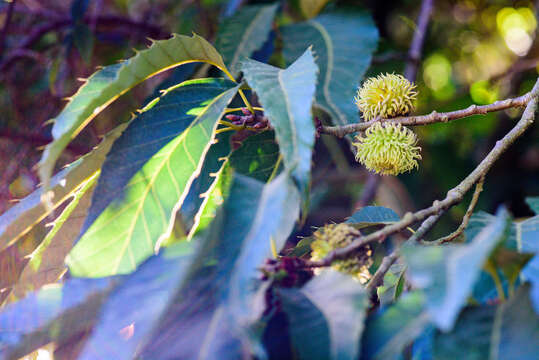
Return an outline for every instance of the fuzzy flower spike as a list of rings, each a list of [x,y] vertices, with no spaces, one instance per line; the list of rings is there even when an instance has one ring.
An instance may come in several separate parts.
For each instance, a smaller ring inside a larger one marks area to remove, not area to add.
[[[417,159],[421,159],[420,150],[422,149],[416,145],[417,141],[416,135],[409,129],[399,124],[392,123],[388,121],[383,123],[377,122],[365,131],[365,138],[360,135],[356,137],[357,142],[352,143],[357,148],[356,159],[370,170],[383,175],[396,175],[413,169],[418,167]]]
[[[367,79],[358,90],[355,98],[355,102],[357,106],[362,113],[365,120],[371,120],[377,117],[386,118],[390,118],[407,114],[414,109],[414,102],[417,96],[417,92],[415,90],[416,86],[401,75],[389,74],[381,74],[381,75]]]

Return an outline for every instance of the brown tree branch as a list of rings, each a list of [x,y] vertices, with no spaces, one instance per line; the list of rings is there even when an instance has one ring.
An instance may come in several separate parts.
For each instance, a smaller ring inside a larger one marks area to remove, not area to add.
[[[377,122],[382,122],[389,121],[407,126],[414,126],[431,124],[441,122],[446,122],[474,115],[480,115],[516,107],[523,107],[527,105],[532,97],[532,91],[519,97],[497,101],[491,104],[478,106],[479,105],[472,105],[464,109],[449,112],[441,113],[434,111],[427,115],[415,116],[399,117],[388,119],[375,119],[370,121],[340,126],[323,126],[320,132],[340,137],[344,137],[345,135],[365,130]]]
[[[400,221],[386,226],[380,230],[366,236],[357,239],[347,246],[332,251],[324,259],[317,261],[311,261],[306,264],[310,267],[316,267],[329,266],[333,261],[346,258],[352,256],[354,252],[361,248],[367,244],[378,241],[382,241],[389,236],[405,229],[412,224],[436,215],[448,209],[461,201],[466,193],[486,174],[497,160],[510,146],[519,137],[533,124],[539,96],[539,78],[533,89],[528,95],[528,100],[526,108],[521,118],[517,123],[501,140],[497,141],[494,147],[480,163],[462,182],[452,189],[448,191],[447,196],[441,201],[437,200],[429,207],[414,213],[407,213]]]
[[[388,255],[383,258],[381,263],[377,270],[369,282],[366,287],[368,293],[372,292],[379,286],[383,284],[383,279],[385,275],[390,268],[395,262],[398,258],[398,250],[394,250],[391,254]]]
[[[423,0],[417,22],[417,27],[415,31],[411,46],[410,47],[408,55],[408,60],[404,72],[404,76],[411,81],[415,81],[419,64],[422,49],[430,17],[433,7],[433,0]]]

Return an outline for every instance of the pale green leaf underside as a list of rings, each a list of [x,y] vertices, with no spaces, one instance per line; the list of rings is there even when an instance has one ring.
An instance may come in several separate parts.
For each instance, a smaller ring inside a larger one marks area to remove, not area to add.
[[[263,45],[269,35],[278,4],[273,5],[253,6],[245,6],[234,15],[224,21],[220,27],[216,42],[216,47],[223,57],[224,61],[234,76],[238,76],[240,61],[250,56]]]
[[[4,249],[14,243],[29,231],[33,226],[41,221],[51,213],[53,209],[59,206],[71,196],[81,183],[93,176],[101,167],[109,150],[114,142],[121,134],[126,127],[126,124],[122,124],[107,134],[100,144],[93,151],[69,165],[51,179],[51,190],[54,195],[51,209],[41,202],[41,188],[38,189],[10,209],[0,217],[0,249]]]
[[[312,150],[314,143],[314,127],[311,110],[316,84],[316,77],[318,69],[314,61],[312,52],[309,48],[302,56],[286,69],[281,69],[252,60],[245,61],[242,66],[242,70],[248,83],[257,94],[274,128],[283,158],[283,162],[286,168],[293,176],[301,188],[301,192],[304,196],[309,183]]]
[[[378,39],[378,31],[371,17],[365,13],[351,11],[346,13],[342,12],[324,14],[305,22],[284,27],[282,31],[284,48],[283,52],[286,62],[290,63],[300,55],[306,47],[312,45],[320,71],[319,82],[316,93],[316,105],[327,111],[332,118],[335,125],[342,125],[359,122],[358,110],[354,102],[355,93],[359,84],[370,64],[372,53],[376,50]]]
[[[138,264],[156,251],[161,241],[167,238],[170,234],[175,216],[189,190],[190,185],[199,172],[205,155],[214,137],[217,124],[225,108],[237,92],[238,86],[222,93],[207,105],[188,128],[180,135],[171,141],[152,157],[131,179],[125,187],[121,196],[110,204],[81,237],[67,258],[69,269],[74,276],[87,276],[91,277],[106,276],[133,271]]]
[[[64,109],[54,120],[54,125],[52,130],[53,142],[47,145],[39,165],[39,173],[44,185],[44,190],[48,190],[50,180],[56,161],[69,142],[100,112],[118,97],[146,79],[170,68],[191,62],[206,62],[225,70],[226,68],[220,55],[211,44],[198,35],[190,37],[182,35],[173,35],[171,39],[155,41],[150,48],[139,52],[133,57],[121,63],[108,66],[93,74],[71,99]]]

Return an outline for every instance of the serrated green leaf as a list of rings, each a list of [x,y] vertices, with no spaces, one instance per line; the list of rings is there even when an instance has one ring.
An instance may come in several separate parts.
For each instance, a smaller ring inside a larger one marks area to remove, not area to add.
[[[295,351],[300,359],[356,359],[360,351],[360,340],[363,329],[363,324],[368,303],[367,295],[363,287],[355,279],[331,269],[327,269],[315,277],[299,290],[293,289],[278,289],[284,310],[289,320],[289,329]]]
[[[380,359],[382,360],[399,359],[404,348],[408,344],[421,334],[429,322],[429,317],[424,307],[424,296],[418,290],[404,295],[394,304],[388,307],[369,317],[365,325],[365,331],[362,340],[362,354],[361,359]]]
[[[0,217],[0,251],[13,244],[32,229],[33,226],[47,217],[53,210],[65,202],[76,190],[82,183],[96,174],[101,167],[114,141],[120,136],[126,125],[122,124],[107,134],[100,144],[91,152],[69,165],[51,179],[51,190],[54,194],[52,208],[45,206],[41,200],[41,187],[23,199],[16,205],[11,208]]]
[[[241,146],[232,153],[230,157],[229,163],[235,172],[248,176],[263,182],[267,182],[271,175],[276,171],[275,166],[278,165],[279,151],[279,147],[274,137],[274,133],[270,131],[265,132],[251,136],[242,142]]]
[[[400,220],[399,216],[391,209],[383,207],[377,206],[365,206],[359,210],[354,213],[346,222],[352,225],[357,228],[362,228],[375,225],[379,225],[390,224]]]
[[[100,112],[121,95],[139,83],[150,77],[173,67],[192,62],[207,62],[226,72],[227,70],[219,54],[212,45],[198,35],[190,37],[176,34],[171,39],[155,41],[150,48],[139,52],[133,57],[121,63],[108,66],[93,74],[71,99],[64,109],[54,120],[54,125],[52,130],[53,140],[46,148],[39,165],[39,174],[46,192],[49,188],[50,180],[56,161],[69,142]]]
[[[270,238],[274,239],[278,247],[282,247],[299,215],[299,193],[285,173],[266,185],[255,180],[239,175],[234,176],[227,199],[209,228],[195,239],[200,245],[187,272],[188,276],[182,280],[182,288],[154,333],[154,337],[143,351],[142,356],[154,359],[179,358],[242,358],[257,349],[246,346],[257,336],[252,327],[263,311],[263,300],[257,296],[259,269],[266,257],[271,256]]]
[[[196,116],[188,127],[178,136],[174,138],[163,147],[133,175],[123,189],[119,197],[112,201],[88,228],[68,256],[67,263],[72,275],[94,277],[132,272],[137,265],[153,253],[163,240],[168,238],[173,226],[176,214],[188,193],[190,185],[199,173],[205,156],[215,136],[215,128],[226,107],[238,90],[237,86],[209,100],[205,104],[193,103],[191,111]]]
[[[505,209],[501,209],[493,221],[479,232],[469,244],[461,245],[433,246],[405,245],[401,250],[407,265],[407,277],[411,284],[424,290],[426,298],[426,305],[433,322],[441,329],[446,331],[451,329],[460,310],[465,304],[467,298],[471,293],[483,265],[491,252],[504,235],[509,225],[509,215]]]
[[[37,290],[44,285],[57,282],[61,275],[67,270],[64,264],[64,260],[71,248],[74,241],[79,233],[90,206],[91,197],[97,181],[98,173],[83,183],[73,194],[71,200],[61,213],[59,217],[55,219],[53,226],[42,241],[29,257],[29,260],[12,290],[12,294],[17,298],[23,298],[27,292]]]
[[[225,63],[229,68],[231,73],[236,77],[239,73],[240,61],[250,56],[263,45],[269,35],[278,4],[271,5],[256,5],[246,6],[242,8],[232,16],[225,19],[219,28],[215,45],[217,49],[222,55]]]
[[[305,199],[310,181],[310,172],[312,152],[315,131],[311,111],[311,107],[316,85],[316,74],[318,69],[314,61],[312,52],[309,48],[302,56],[286,69],[281,69],[252,60],[246,60],[242,65],[242,70],[248,83],[257,94],[275,131],[282,155],[285,168],[290,172],[298,184],[302,195]]]
[[[316,106],[320,107],[331,116],[335,125],[342,125],[359,122],[358,109],[354,103],[354,96],[361,80],[370,64],[372,55],[376,49],[378,40],[378,31],[371,17],[367,13],[353,11],[324,14],[305,22],[288,26],[281,29],[284,47],[283,52],[286,62],[290,63],[302,53],[306,47],[312,45],[320,71],[319,80],[316,93]]]

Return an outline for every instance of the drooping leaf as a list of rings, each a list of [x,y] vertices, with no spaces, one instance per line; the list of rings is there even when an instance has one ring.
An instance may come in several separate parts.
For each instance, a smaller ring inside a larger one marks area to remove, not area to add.
[[[226,18],[220,26],[216,41],[216,48],[222,54],[224,62],[229,68],[231,73],[236,77],[239,72],[240,61],[250,56],[263,45],[269,35],[278,4],[271,5],[253,5],[243,7],[232,16]]]
[[[330,0],[300,0],[300,7],[303,13],[307,19],[309,19],[315,17],[324,7]]]
[[[170,236],[176,215],[188,193],[190,185],[199,174],[205,156],[214,138],[216,126],[226,107],[238,90],[237,85],[203,104],[195,102],[191,111],[196,115],[189,126],[179,135],[173,138],[136,172],[122,190],[121,196],[110,203],[85,232],[68,256],[67,263],[72,275],[95,277],[129,272],[134,270],[138,264],[151,255],[159,247],[161,242]]]
[[[0,357],[4,359],[17,359],[52,341],[61,342],[75,333],[91,330],[100,307],[108,292],[113,288],[117,281],[112,279],[71,279],[62,285],[58,284],[44,288],[15,303],[6,306],[0,313]]]
[[[430,246],[409,245],[403,246],[402,250],[407,266],[407,279],[415,286],[424,290],[426,297],[426,306],[433,322],[442,330],[450,330],[460,310],[465,304],[467,298],[471,293],[483,265],[491,252],[504,235],[509,225],[509,217],[507,211],[502,208],[492,222],[480,231],[470,243],[464,245]]]
[[[257,296],[258,270],[265,258],[271,256],[270,238],[274,239],[278,248],[283,245],[299,215],[299,193],[286,174],[282,174],[267,185],[240,175],[235,176],[227,199],[209,228],[196,239],[202,245],[195,255],[187,276],[183,281],[183,287],[155,332],[154,338],[149,342],[142,355],[157,360],[171,358],[213,358],[217,359],[240,358],[252,350],[247,346],[256,334],[248,332],[264,307],[254,305],[260,300]]]
[[[101,167],[114,141],[120,136],[126,125],[122,124],[107,134],[100,144],[93,151],[74,162],[69,165],[51,179],[51,190],[54,194],[52,208],[49,208],[42,203],[41,198],[41,189],[38,189],[23,199],[0,217],[0,250],[14,243],[28,232],[34,225],[38,223],[49,215],[53,209],[59,206],[70,197],[83,182],[96,174]]]
[[[354,96],[360,81],[369,67],[372,55],[376,49],[378,40],[378,31],[371,17],[366,13],[354,11],[327,13],[302,23],[287,26],[281,29],[284,47],[283,52],[286,60],[289,64],[300,55],[306,47],[312,45],[320,71],[319,79],[316,93],[316,105],[321,108],[331,116],[335,125],[342,125],[359,122],[358,110],[354,103]]]
[[[355,227],[360,228],[376,225],[381,225],[393,223],[400,220],[399,216],[391,209],[383,207],[377,206],[366,206],[358,210],[345,222],[350,223]]]
[[[416,291],[404,295],[394,304],[386,308],[381,309],[375,314],[369,317],[365,325],[365,331],[362,340],[362,354],[361,359],[382,359],[386,360],[395,359],[399,359],[403,349],[408,344],[421,334],[429,322],[429,316],[424,307],[424,296],[420,292]]]
[[[367,305],[367,295],[363,287],[351,277],[328,268],[310,281],[301,289],[278,289],[284,309],[289,321],[289,329],[294,349],[300,359],[356,359],[360,351],[359,347]]]
[[[184,242],[172,246],[160,254],[149,259],[135,272],[129,276],[111,292],[103,307],[98,321],[79,358],[77,359],[131,359],[136,358],[136,351],[141,349],[150,336],[154,327],[162,316],[166,316],[164,312],[176,292],[181,279],[185,274],[185,270],[189,264],[193,243]]]
[[[242,70],[248,83],[257,94],[275,131],[277,140],[282,154],[285,168],[290,171],[300,189],[301,194],[305,199],[310,181],[310,173],[312,150],[314,143],[314,126],[311,111],[311,106],[315,91],[317,67],[314,61],[312,52],[308,49],[302,56],[285,70],[251,60],[245,61],[242,65]]]
[[[525,199],[526,202],[533,212],[537,215],[539,215],[539,197],[529,197]]]
[[[378,297],[382,306],[388,305],[396,301],[402,292],[404,284],[404,276],[406,268],[403,264],[393,264],[385,275],[383,280],[383,284],[376,289]]]
[[[139,52],[133,57],[121,63],[108,66],[93,74],[71,99],[64,109],[54,120],[54,125],[52,130],[53,140],[46,148],[39,165],[39,172],[45,192],[49,190],[50,179],[57,159],[70,141],[100,112],[121,95],[139,83],[150,77],[173,67],[192,62],[207,62],[226,72],[226,68],[221,57],[214,47],[198,35],[190,37],[176,34],[168,40],[155,41],[150,48]]]
[[[72,199],[57,219],[55,219],[54,224],[43,240],[33,252],[18,281],[11,291],[16,298],[22,298],[27,292],[37,290],[47,284],[55,283],[67,269],[64,264],[64,260],[71,248],[73,243],[81,229],[89,207],[92,193],[94,189],[98,174],[95,175],[83,183],[73,194]]]

